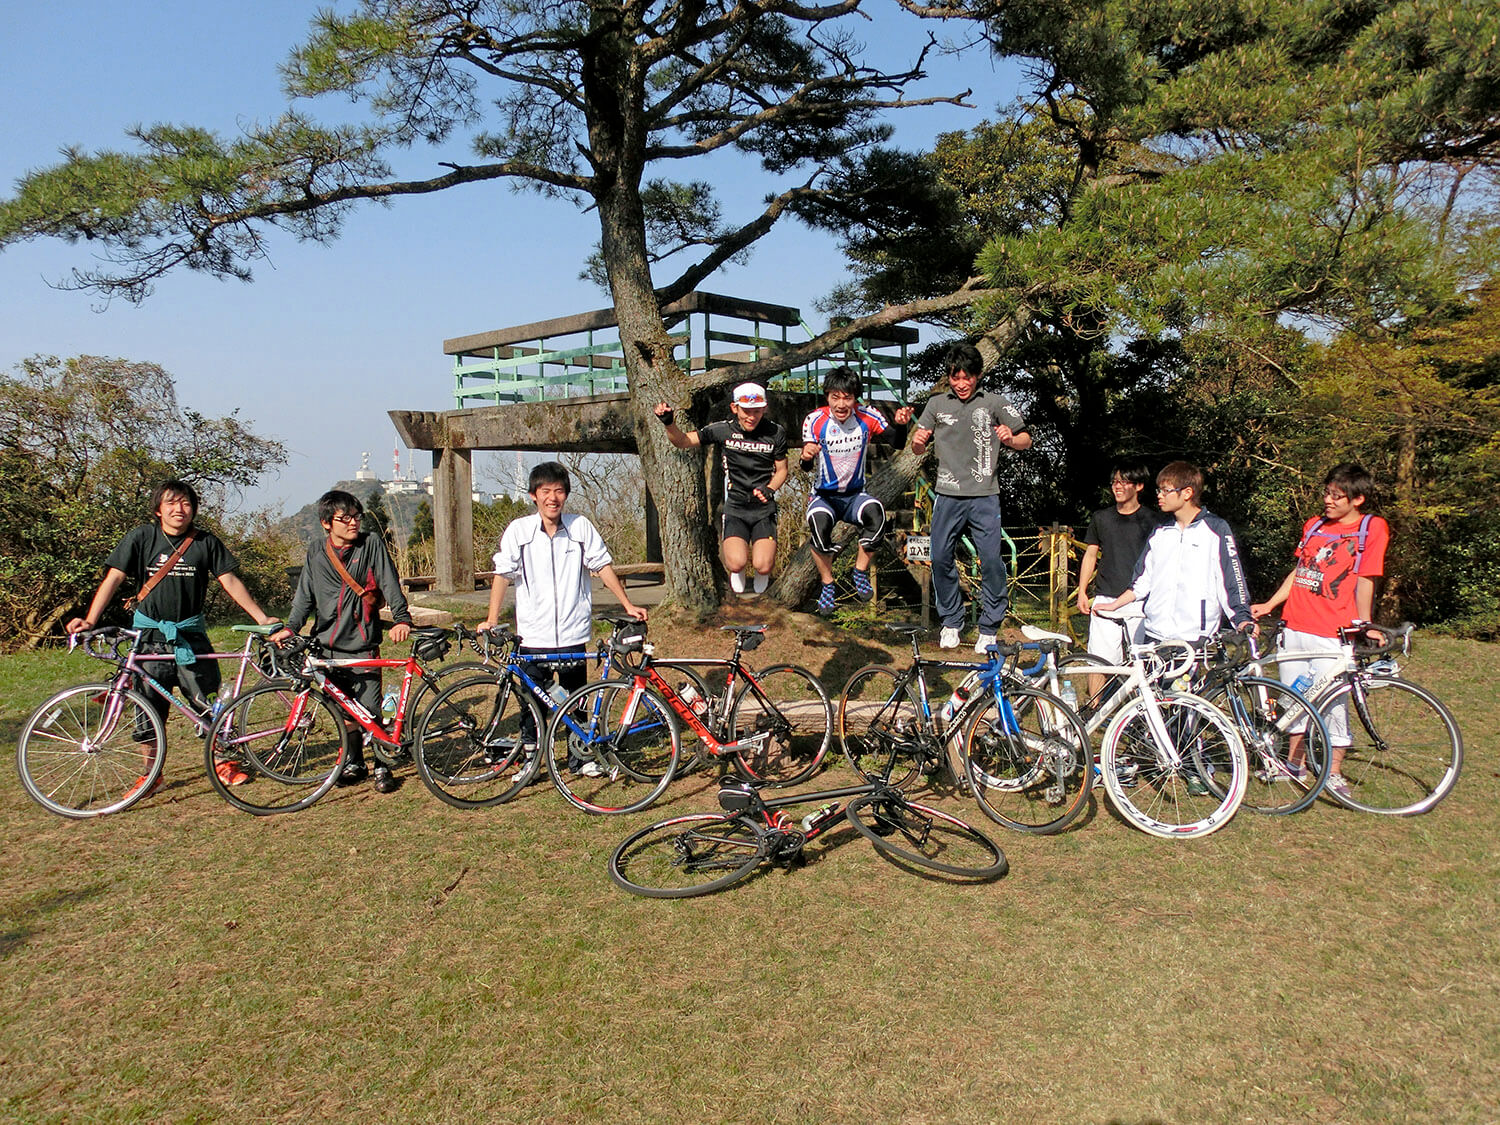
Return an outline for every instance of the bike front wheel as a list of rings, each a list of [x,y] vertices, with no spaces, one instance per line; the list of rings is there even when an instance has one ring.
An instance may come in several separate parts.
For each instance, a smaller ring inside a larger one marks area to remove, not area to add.
[[[1249,770],[1243,807],[1263,814],[1288,815],[1308,809],[1324,789],[1329,768],[1329,739],[1322,717],[1304,697],[1278,680],[1260,677],[1238,677],[1206,694],[1205,698],[1230,716],[1245,747]]]
[[[988,880],[1002,877],[1008,871],[1008,863],[1000,847],[978,830],[957,818],[933,808],[908,801],[899,795],[878,793],[854,799],[845,810],[849,822],[882,853],[893,860],[969,879]]]
[[[840,697],[837,723],[842,750],[851,768],[865,780],[901,787],[916,775],[922,760],[918,751],[923,729],[921,701],[912,682],[902,682],[895,671],[886,666],[872,665],[860,669],[851,676]]]
[[[749,780],[759,780],[772,787],[793,786],[812,776],[821,764],[830,742],[833,722],[833,707],[821,682],[807,669],[793,665],[775,665],[753,674],[737,696],[729,714],[728,737],[742,746],[734,761],[736,769]]]
[[[312,805],[334,787],[346,757],[348,735],[342,714],[324,695],[309,687],[273,681],[234,697],[224,705],[205,738],[205,764],[210,784],[228,804],[254,815],[263,816],[299,811]],[[227,785],[216,768],[221,761],[234,764],[250,776],[249,783]]]
[[[1346,783],[1347,793],[1339,793],[1330,785],[1327,791],[1349,808],[1374,814],[1412,816],[1428,812],[1452,791],[1458,779],[1463,757],[1462,736],[1455,718],[1432,693],[1414,683],[1397,677],[1361,675],[1316,700],[1334,739],[1339,737],[1338,709],[1343,708],[1350,745],[1345,750],[1340,771]]]
[[[662,821],[635,832],[615,847],[608,870],[615,884],[632,893],[655,898],[675,898],[705,895],[730,886],[751,874],[768,857],[762,831],[749,819],[718,814],[695,814]]]
[[[1092,751],[1089,736],[1080,718],[1057,697],[1038,690],[1004,684],[999,701],[991,691],[978,706],[970,708],[961,735],[967,774],[981,808],[996,822],[1014,830],[1037,834],[1053,834],[1067,828],[1087,806],[1092,774]]]
[[[160,718],[142,694],[107,683],[94,683],[64,689],[49,698],[24,722],[17,745],[17,767],[21,782],[32,799],[54,814],[76,820],[123,811],[155,788],[165,761],[165,734]]]
[[[1245,796],[1247,769],[1244,747],[1230,722],[1215,706],[1193,695],[1166,692],[1157,697],[1162,729],[1156,733],[1146,700],[1137,699],[1126,705],[1111,723],[1105,735],[1101,759],[1103,781],[1112,804],[1129,824],[1151,835],[1169,839],[1203,836],[1218,830],[1231,819]]]
[[[543,724],[536,704],[509,675],[491,673],[453,684],[441,691],[418,718],[413,739],[413,753],[419,777],[431,793],[446,804],[465,810],[496,805],[512,799],[528,784],[538,769],[537,750]]]
[[[568,696],[553,714],[544,739],[547,769],[555,786],[572,805],[590,814],[619,814],[640,811],[654,802],[673,780],[680,753],[679,721],[666,702],[655,692],[625,680],[601,680],[587,685]]]

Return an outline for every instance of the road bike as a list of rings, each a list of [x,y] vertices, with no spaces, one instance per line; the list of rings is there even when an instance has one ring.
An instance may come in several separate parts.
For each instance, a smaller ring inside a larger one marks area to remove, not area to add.
[[[1103,787],[1121,819],[1147,833],[1166,839],[1196,838],[1219,830],[1231,819],[1244,799],[1249,771],[1245,747],[1231,720],[1216,706],[1197,695],[1165,686],[1184,680],[1198,659],[1196,649],[1186,641],[1163,641],[1156,644],[1130,645],[1130,662],[1113,666],[1085,656],[1044,664],[1035,677],[1065,701],[1084,699],[1077,712],[1090,736],[1102,730],[1098,766]],[[1027,626],[1022,632],[1035,642],[1069,640],[1063,636]],[[1116,682],[1088,697],[1088,681],[1101,677]]]
[[[627,618],[611,622],[631,640],[621,652],[631,654],[628,677],[606,679],[583,686],[560,703],[543,740],[542,755],[552,780],[568,800],[587,812],[624,812],[644,807],[640,800],[620,805],[618,793],[644,781],[658,783],[651,801],[676,775],[684,728],[700,743],[693,752],[718,761],[745,779],[772,786],[790,786],[808,778],[820,765],[831,737],[832,706],[819,680],[807,669],[784,663],[756,671],[744,663],[741,655],[762,643],[764,625],[724,627],[735,634],[735,654],[728,660],[667,661],[658,659],[644,637],[644,626]],[[686,692],[673,687],[662,671],[689,676],[688,665],[725,667],[724,691],[709,694],[704,677],[691,679]]]
[[[1042,834],[1060,832],[1075,820],[1087,805],[1091,755],[1089,737],[1077,715],[1056,696],[1034,686],[1017,682],[1010,668],[1024,646],[1000,644],[990,646],[984,663],[924,658],[920,652],[921,628],[897,623],[886,628],[910,639],[912,663],[900,671],[880,664],[862,668],[852,675],[839,699],[838,726],[842,748],[851,767],[866,780],[882,777],[899,786],[946,763],[962,788],[972,792],[987,815],[1000,824],[1019,831]],[[952,711],[943,726],[934,711],[926,673],[937,670],[965,672],[950,704]]]
[[[1400,675],[1400,658],[1409,655],[1414,625],[1406,623],[1396,628],[1367,625],[1340,629],[1336,646],[1322,652],[1288,654],[1286,660],[1334,659],[1338,662],[1303,692],[1322,715],[1328,730],[1333,758],[1343,757],[1332,765],[1345,781],[1344,790],[1330,783],[1323,792],[1350,809],[1381,815],[1414,816],[1431,811],[1456,785],[1463,763],[1463,740],[1456,718],[1434,694]],[[1261,657],[1262,664],[1277,665],[1282,657]]]
[[[200,701],[202,706],[178,698],[151,673],[153,669],[176,658],[172,652],[147,652],[146,630],[106,627],[70,635],[69,649],[82,647],[87,654],[116,667],[109,682],[87,683],[61,690],[44,701],[23,724],[17,747],[17,768],[25,791],[48,811],[68,818],[85,818],[123,811],[158,788],[165,760],[166,736],[162,718],[150,702],[152,697],[163,699],[192,723],[198,736],[206,733],[214,717],[215,700]],[[281,625],[233,625],[233,630],[246,636],[240,651],[197,654],[196,660],[237,661],[234,678],[219,694],[220,701],[239,694],[246,684],[257,684],[276,674],[274,647],[265,638]],[[220,762],[210,759],[207,772],[213,777]]]
[[[611,879],[624,890],[647,897],[676,898],[712,894],[746,878],[763,865],[792,866],[801,862],[806,844],[846,820],[882,854],[901,865],[929,870],[969,881],[991,881],[1004,875],[1009,867],[1001,848],[976,828],[940,810],[911,801],[901,789],[884,781],[766,799],[755,781],[728,777],[721,779],[718,800],[722,812],[678,816],[650,825],[628,836],[613,851],[609,865]],[[820,805],[797,825],[784,810],[799,805]]]
[[[204,739],[205,760],[228,756],[241,762],[254,784],[230,787],[210,768],[210,782],[222,798],[240,810],[262,816],[299,811],[312,805],[334,787],[347,757],[350,737],[366,737],[392,761],[409,739],[408,706],[416,690],[434,690],[438,676],[428,668],[444,660],[451,645],[451,630],[438,627],[411,628],[412,653],[403,658],[329,657],[308,637],[293,637],[282,642],[280,660],[286,676],[237,695],[224,704]],[[330,670],[402,670],[395,716],[389,727],[329,678]]]
[[[597,652],[585,649],[564,653],[528,654],[520,651],[520,636],[502,626],[471,639],[484,662],[463,679],[444,687],[418,722],[413,738],[413,754],[419,777],[433,795],[455,808],[474,809],[501,804],[515,797],[538,776],[538,747],[549,720],[569,693],[554,683],[544,688],[536,675],[538,668],[610,659],[611,646]]]

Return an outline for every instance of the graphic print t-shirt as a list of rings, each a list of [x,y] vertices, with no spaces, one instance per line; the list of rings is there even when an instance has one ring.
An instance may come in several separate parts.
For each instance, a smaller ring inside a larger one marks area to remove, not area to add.
[[[1025,419],[1005,397],[987,392],[978,392],[965,402],[951,392],[929,398],[918,422],[918,428],[933,430],[938,466],[935,490],[940,495],[967,497],[997,495],[999,491],[996,475],[1000,453],[1006,449],[995,435],[994,426],[1004,423],[1017,433],[1026,430]]]
[[[1351,523],[1333,524],[1317,516],[1305,523],[1295,565],[1293,582],[1284,613],[1288,628],[1319,637],[1336,637],[1338,628],[1349,625],[1356,618],[1355,595],[1358,577],[1378,577],[1384,574],[1384,558],[1389,539],[1389,526],[1382,517],[1371,516],[1362,553],[1358,550],[1360,518]]]

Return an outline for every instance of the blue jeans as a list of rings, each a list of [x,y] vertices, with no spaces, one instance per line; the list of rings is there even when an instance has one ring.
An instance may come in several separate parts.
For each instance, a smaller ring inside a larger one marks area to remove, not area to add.
[[[964,622],[964,609],[956,562],[956,549],[960,538],[967,533],[977,551],[982,573],[979,629],[982,633],[997,634],[1008,609],[1008,585],[998,496],[955,497],[938,494],[934,498],[931,543],[932,584],[935,604],[942,626],[962,629]]]

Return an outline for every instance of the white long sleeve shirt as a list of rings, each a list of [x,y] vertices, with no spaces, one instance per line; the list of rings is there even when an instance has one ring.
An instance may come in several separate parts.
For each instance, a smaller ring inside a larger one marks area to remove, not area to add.
[[[1198,639],[1217,633],[1224,615],[1237,627],[1251,620],[1248,586],[1236,543],[1227,522],[1204,509],[1185,529],[1174,522],[1159,526],[1148,539],[1130,586],[1145,608],[1145,630],[1150,639]]]
[[[549,537],[543,529],[540,514],[517,518],[506,528],[493,560],[496,573],[510,580],[515,590],[517,630],[525,646],[541,648],[584,646],[591,636],[592,594],[591,574],[612,563],[612,558],[601,536],[585,516],[563,513],[558,531]]]

